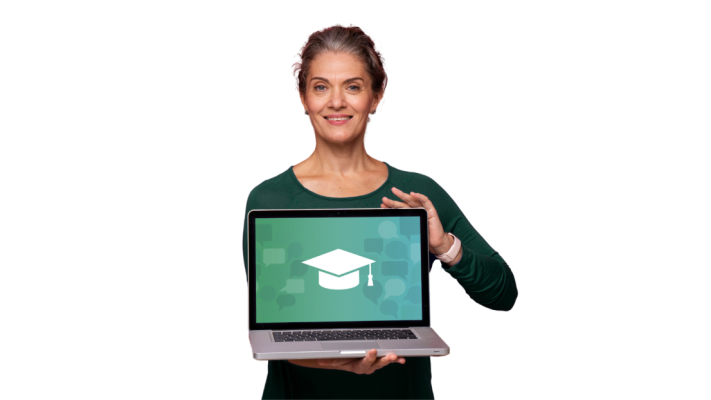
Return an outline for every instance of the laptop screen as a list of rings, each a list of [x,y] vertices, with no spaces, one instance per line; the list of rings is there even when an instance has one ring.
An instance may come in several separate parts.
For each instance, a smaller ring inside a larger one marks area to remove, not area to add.
[[[427,260],[422,260],[420,216],[395,216],[356,216],[351,217],[292,218],[254,218],[255,286],[256,323],[296,323],[362,321],[419,321],[423,319],[422,267],[427,268]]]

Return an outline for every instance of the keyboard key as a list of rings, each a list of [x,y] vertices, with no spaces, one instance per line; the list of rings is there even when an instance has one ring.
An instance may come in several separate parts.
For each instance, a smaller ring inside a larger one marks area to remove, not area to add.
[[[344,341],[348,340],[352,341],[365,340],[408,340],[417,339],[411,329],[358,329],[356,330],[336,330],[314,331],[286,331],[272,332],[274,340],[279,342],[294,341]]]

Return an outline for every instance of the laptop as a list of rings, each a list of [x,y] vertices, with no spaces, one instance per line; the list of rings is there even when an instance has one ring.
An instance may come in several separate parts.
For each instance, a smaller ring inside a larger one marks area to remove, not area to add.
[[[374,348],[380,356],[395,354],[399,356],[441,356],[449,354],[449,347],[430,326],[427,212],[422,208],[398,209],[355,209],[251,210],[248,214],[248,234],[249,336],[255,360],[269,360],[364,357],[367,351]]]

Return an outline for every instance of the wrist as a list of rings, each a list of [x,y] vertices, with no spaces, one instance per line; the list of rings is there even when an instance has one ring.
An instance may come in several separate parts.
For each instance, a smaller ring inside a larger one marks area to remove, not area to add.
[[[443,244],[438,248],[434,249],[434,253],[436,257],[443,254],[450,250],[453,244],[454,244],[454,240],[450,234],[446,233],[444,235]]]
[[[435,257],[440,260],[443,264],[447,264],[452,265],[462,256],[460,255],[461,249],[461,242],[456,236],[451,233],[447,233],[447,235],[451,244],[449,248],[442,253],[436,254],[435,253]],[[439,252],[437,249],[435,251]]]

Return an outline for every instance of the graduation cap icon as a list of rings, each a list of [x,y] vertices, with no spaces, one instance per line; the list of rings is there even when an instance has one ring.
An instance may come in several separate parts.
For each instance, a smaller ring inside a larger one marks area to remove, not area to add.
[[[368,259],[341,249],[337,249],[302,262],[319,270],[319,285],[327,289],[338,290],[349,289],[355,287],[359,284],[359,268],[363,267],[367,264],[369,267],[368,286],[373,286],[371,264],[377,261]]]

